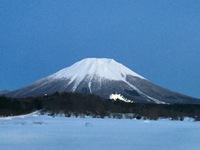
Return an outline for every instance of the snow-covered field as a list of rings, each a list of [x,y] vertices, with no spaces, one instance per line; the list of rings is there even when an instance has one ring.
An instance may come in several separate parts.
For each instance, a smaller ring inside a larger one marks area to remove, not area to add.
[[[0,118],[0,149],[3,150],[198,150],[200,147],[200,122],[186,121],[171,121],[167,120],[151,121],[138,120],[120,119],[113,119],[81,118],[51,117],[46,115],[42,116],[35,113],[25,116]]]

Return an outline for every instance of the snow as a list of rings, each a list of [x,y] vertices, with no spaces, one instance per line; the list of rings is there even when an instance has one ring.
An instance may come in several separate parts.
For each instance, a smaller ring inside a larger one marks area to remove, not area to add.
[[[49,150],[61,150],[65,149],[74,150],[122,150],[122,149],[129,150],[169,150],[173,149],[180,150],[198,150],[200,146],[199,138],[200,140],[200,133],[199,122],[187,121],[177,121],[161,120],[157,121],[143,120],[116,119],[78,118],[55,117],[55,118],[45,115],[42,116],[38,114],[32,114],[21,117],[13,117],[9,119],[0,119],[0,146],[2,150],[40,150],[48,149]]]
[[[74,87],[74,91],[79,84],[82,81],[86,78],[91,81],[92,79],[97,78],[101,78],[111,80],[115,80],[119,81],[122,80],[124,81],[127,75],[131,75],[139,78],[146,79],[128,68],[112,59],[102,58],[86,58],[88,59],[84,59],[76,63],[69,67],[63,69],[54,74],[49,76],[50,79],[63,79],[61,78],[69,79],[71,80],[70,84],[71,83],[75,81],[76,85]]]
[[[112,59],[104,58],[86,58],[76,63],[69,67],[63,69],[52,75],[48,77],[50,81],[56,79],[68,79],[71,81],[67,84],[69,85],[74,82],[74,86],[72,87],[72,91],[75,92],[77,87],[78,87],[81,82],[82,81],[86,79],[88,80],[88,87],[90,91],[91,94],[92,92],[92,87],[91,89],[92,81],[93,80],[98,81],[101,86],[101,81],[104,79],[118,81],[122,81],[124,82],[143,96],[156,103],[161,104],[165,104],[165,103],[157,99],[151,97],[147,95],[142,92],[137,88],[126,80],[126,76],[129,75],[143,79],[147,80],[146,79],[138,74],[134,72],[125,66],[119,63]]]
[[[128,68],[112,59],[102,58],[86,58],[76,63],[69,67],[63,69],[52,75],[51,76],[51,77],[56,78],[70,78],[74,77],[80,80],[82,80],[87,76],[89,76],[91,78],[95,75],[100,76],[98,77],[105,78],[111,80],[121,80],[127,76],[125,75],[130,75],[138,77],[143,79],[145,78],[132,71]]]
[[[88,85],[90,92],[91,93],[92,93],[91,84],[91,80],[88,84]]]

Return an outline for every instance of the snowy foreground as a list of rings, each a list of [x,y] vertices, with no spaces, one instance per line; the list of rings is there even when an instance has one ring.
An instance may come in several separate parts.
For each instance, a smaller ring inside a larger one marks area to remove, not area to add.
[[[24,116],[1,118],[0,121],[0,149],[3,150],[70,150],[175,150],[198,150],[200,147],[200,122],[186,121],[171,121],[167,120],[151,121],[138,120],[120,119],[114,119],[80,118],[52,117],[45,115],[42,116],[35,113]]]

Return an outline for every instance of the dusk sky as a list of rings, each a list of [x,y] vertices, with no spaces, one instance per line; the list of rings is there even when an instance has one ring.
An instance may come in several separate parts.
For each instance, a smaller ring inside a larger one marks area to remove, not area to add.
[[[200,98],[200,0],[0,0],[0,90],[6,89],[11,90],[17,89],[27,85],[39,79],[49,75],[82,59],[90,57],[107,58],[112,58],[156,84],[174,91],[195,97]]]

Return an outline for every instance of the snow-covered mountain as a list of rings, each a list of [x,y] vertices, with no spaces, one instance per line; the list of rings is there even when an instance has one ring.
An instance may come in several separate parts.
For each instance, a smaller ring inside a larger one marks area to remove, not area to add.
[[[166,103],[200,103],[200,100],[171,91],[158,86],[152,83],[143,77],[121,64],[112,59],[100,58],[88,58],[80,61],[49,76],[39,80],[23,88],[8,93],[8,96],[17,97],[21,97],[38,96],[47,94],[51,94],[57,92],[74,92],[95,94],[100,96],[104,98],[109,98],[111,94],[120,94],[126,99],[131,100],[135,102],[148,102],[165,104]]]

